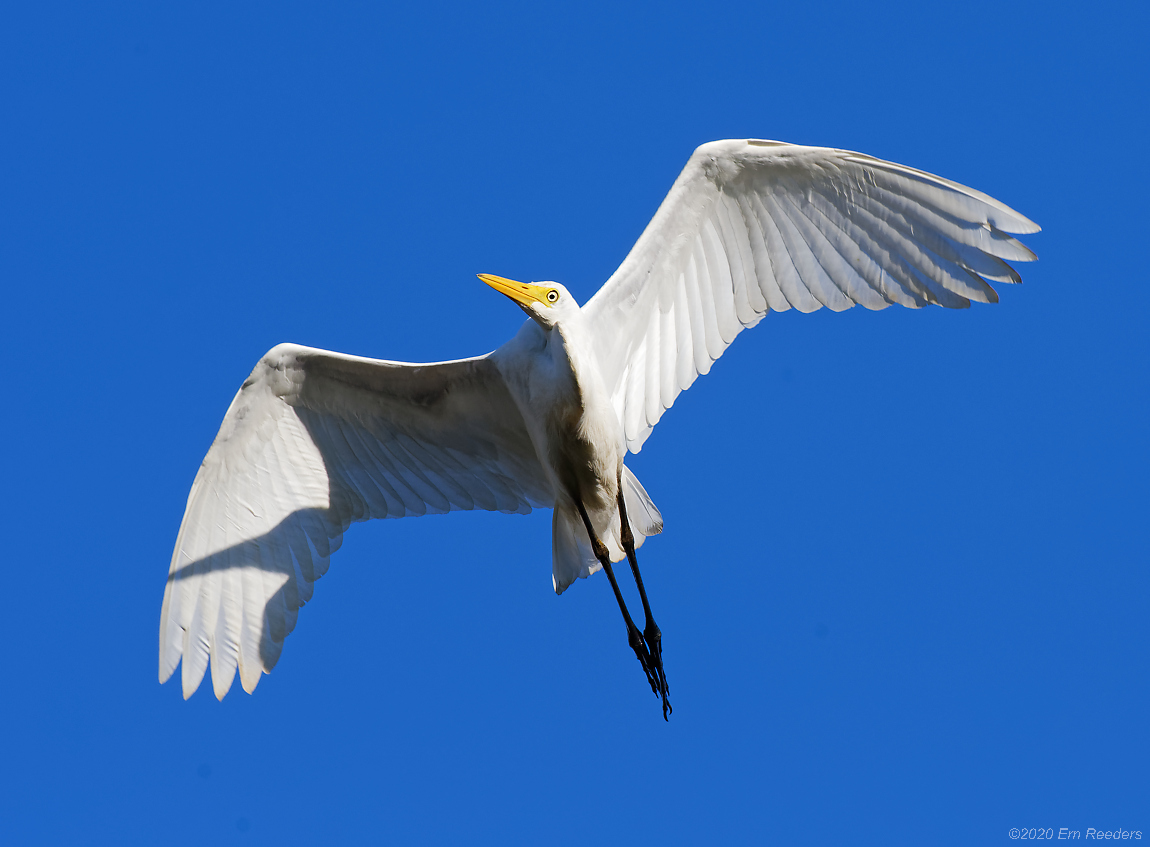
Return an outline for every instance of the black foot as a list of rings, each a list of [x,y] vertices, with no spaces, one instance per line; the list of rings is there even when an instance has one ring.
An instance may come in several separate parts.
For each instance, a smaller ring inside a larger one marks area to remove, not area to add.
[[[648,650],[643,636],[633,624],[629,626],[628,637],[629,643],[638,658],[653,692],[659,694],[657,673],[654,668],[654,664]]]
[[[643,634],[648,653],[657,683],[652,685],[654,692],[661,697],[662,701],[664,719],[668,720],[669,714],[673,711],[669,702],[669,689],[666,679],[661,654],[661,632],[653,620],[649,620]],[[649,680],[652,675],[651,671],[648,671]]]

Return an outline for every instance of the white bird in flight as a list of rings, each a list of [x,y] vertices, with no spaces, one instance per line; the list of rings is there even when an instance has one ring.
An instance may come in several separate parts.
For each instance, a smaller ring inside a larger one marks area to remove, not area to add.
[[[605,570],[625,620],[629,640],[667,717],[669,707],[660,639],[635,559],[635,549],[662,528],[662,515],[624,462],[627,451],[637,452],[676,397],[709,369],[742,330],[757,324],[770,310],[937,305],[955,309],[999,299],[987,281],[1020,282],[1009,261],[1033,261],[1036,255],[1007,233],[1037,233],[1038,225],[985,194],[929,173],[845,150],[754,140],[724,140],[699,146],[622,265],[584,307],[558,282],[523,283],[485,274],[479,278],[517,303],[529,318],[511,340],[486,356],[420,365],[369,359],[289,344],[277,345],[262,358],[239,390],[193,483],[171,561],[159,630],[159,679],[164,683],[181,663],[184,698],[196,691],[210,662],[214,694],[225,696],[237,670],[249,694],[278,661],[282,644],[352,521],[477,509],[525,514],[535,507],[553,508],[552,579],[556,593],[600,569]],[[642,600],[645,624],[641,632],[629,614],[610,565],[627,557]]]

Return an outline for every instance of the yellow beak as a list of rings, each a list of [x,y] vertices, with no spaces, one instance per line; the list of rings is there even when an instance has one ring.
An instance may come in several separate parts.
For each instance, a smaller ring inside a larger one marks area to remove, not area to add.
[[[519,282],[498,276],[487,274],[477,274],[478,278],[496,290],[502,293],[523,306],[529,306],[537,302],[549,307],[553,301],[549,301],[548,294],[552,289],[528,283]]]

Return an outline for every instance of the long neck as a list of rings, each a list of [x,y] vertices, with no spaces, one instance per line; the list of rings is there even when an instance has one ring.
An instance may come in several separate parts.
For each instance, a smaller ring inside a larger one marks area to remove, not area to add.
[[[602,426],[618,425],[617,418],[611,399],[606,390],[592,344],[592,337],[582,319],[584,315],[576,313],[571,320],[565,320],[550,332],[552,336],[559,336],[549,342],[562,350],[562,356],[566,359],[579,393],[582,405],[587,413],[599,419]],[[561,352],[557,349],[554,354],[557,361]]]
[[[514,385],[520,397],[526,399],[574,391],[575,397],[567,397],[582,407],[593,409],[596,415],[615,415],[605,388],[582,314],[576,311],[550,328],[543,328],[534,321],[526,321],[513,339],[492,354],[507,382]]]
[[[602,391],[602,383],[598,370],[598,364],[590,345],[590,338],[583,321],[583,314],[575,312],[552,328],[549,334],[549,346],[557,363],[565,358],[582,395],[595,394]]]

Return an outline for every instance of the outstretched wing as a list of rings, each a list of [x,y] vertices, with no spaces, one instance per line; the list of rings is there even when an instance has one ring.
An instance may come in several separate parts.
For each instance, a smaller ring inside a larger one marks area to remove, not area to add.
[[[1031,261],[1036,256],[1006,232],[1033,233],[1039,226],[985,194],[931,174],[850,151],[754,140],[708,142],[695,151],[654,217],[619,269],[584,308],[594,332],[598,363],[633,452],[638,451],[665,410],[722,354],[737,334],[772,310],[842,310],[857,304],[876,310],[895,303],[916,308],[930,304],[962,309],[973,301],[996,302],[998,297],[987,281],[1020,282],[1020,277],[1006,261]]]
[[[525,513],[533,506],[551,506],[549,489],[520,414],[497,369],[487,357],[424,366],[367,359],[285,344],[266,353],[238,392],[193,484],[173,555],[161,613],[159,676],[164,683],[183,659],[182,689],[186,698],[198,688],[210,658],[214,691],[221,699],[229,689],[238,665],[243,686],[249,693],[277,661],[286,635],[294,628],[299,607],[311,597],[314,580],[323,574],[351,521],[472,509]]]

